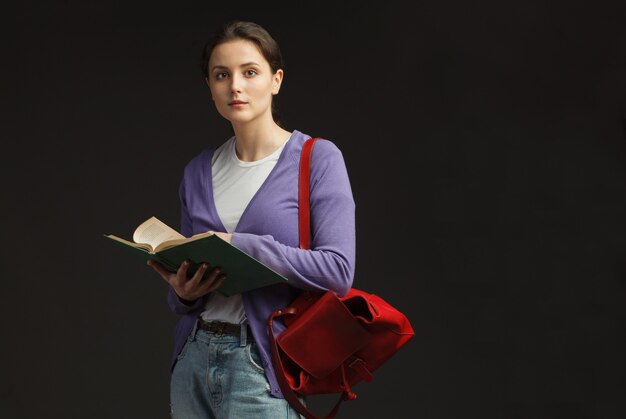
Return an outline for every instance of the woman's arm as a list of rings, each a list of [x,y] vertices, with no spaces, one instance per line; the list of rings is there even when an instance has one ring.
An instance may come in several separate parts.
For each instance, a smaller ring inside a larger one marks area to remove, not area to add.
[[[287,246],[277,241],[270,235],[258,235],[236,232],[232,234],[232,244],[288,278],[290,285],[307,290],[332,290],[340,295],[346,294],[352,285],[355,267],[355,205],[344,160],[340,150],[330,141],[318,140],[313,150],[311,169],[310,204],[311,212],[311,250],[304,250],[299,248]]]
[[[168,304],[172,312],[179,315],[183,315],[195,310],[197,310],[204,306],[206,295],[190,301],[181,298],[170,284],[168,287]],[[184,178],[179,187],[179,193],[181,204],[181,226],[180,231],[183,236],[188,237],[192,236],[192,224],[187,207]]]

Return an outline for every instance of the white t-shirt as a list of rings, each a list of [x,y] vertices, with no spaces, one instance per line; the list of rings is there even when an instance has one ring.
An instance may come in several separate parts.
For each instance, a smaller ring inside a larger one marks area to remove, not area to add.
[[[235,138],[234,136],[215,150],[212,160],[212,176],[213,196],[218,215],[228,234],[232,233],[235,229],[244,210],[276,164],[285,145],[291,136],[274,152],[262,159],[251,162],[244,162],[237,157],[235,147]],[[213,321],[217,320],[237,324],[244,322],[246,318],[241,294],[226,297],[216,292],[210,293],[201,316],[205,321]]]

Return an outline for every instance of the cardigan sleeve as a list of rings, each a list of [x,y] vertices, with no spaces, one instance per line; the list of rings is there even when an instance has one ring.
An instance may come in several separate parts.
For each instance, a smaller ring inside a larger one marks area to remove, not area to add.
[[[199,298],[189,305],[188,305],[181,301],[171,285],[168,285],[168,305],[173,313],[180,315],[186,314],[192,311],[197,310],[204,306],[205,298]],[[185,179],[184,177],[180,184],[179,191],[181,206],[181,216],[180,231],[183,236],[188,237],[192,236],[192,225],[187,206],[185,188]]]
[[[257,235],[246,233],[233,233],[232,238],[233,245],[264,263],[287,278],[292,286],[306,290],[333,291],[340,295],[345,295],[352,285],[355,267],[355,206],[347,171],[343,157],[339,149],[330,141],[320,140],[315,143],[312,156],[310,191],[311,249],[306,250],[286,245],[277,241],[270,235]]]

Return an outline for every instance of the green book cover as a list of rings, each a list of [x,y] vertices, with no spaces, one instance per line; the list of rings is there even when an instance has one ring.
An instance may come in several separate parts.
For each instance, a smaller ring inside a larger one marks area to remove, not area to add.
[[[184,239],[181,243],[175,244],[155,252],[151,252],[140,244],[130,242],[112,235],[103,235],[120,244],[145,260],[151,259],[161,263],[168,271],[175,272],[183,261],[187,259],[191,262],[188,273],[189,277],[193,276],[200,264],[205,262],[209,264],[206,277],[214,267],[220,267],[227,276],[221,286],[216,290],[227,297],[239,293],[273,284],[287,282],[286,278],[216,235],[203,236],[205,237]]]

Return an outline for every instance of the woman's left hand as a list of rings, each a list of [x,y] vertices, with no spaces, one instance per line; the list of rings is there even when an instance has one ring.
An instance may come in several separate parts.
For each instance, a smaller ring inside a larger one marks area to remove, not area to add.
[[[217,235],[224,240],[229,243],[231,243],[232,238],[232,234],[228,233],[218,232],[210,231],[208,232]]]

